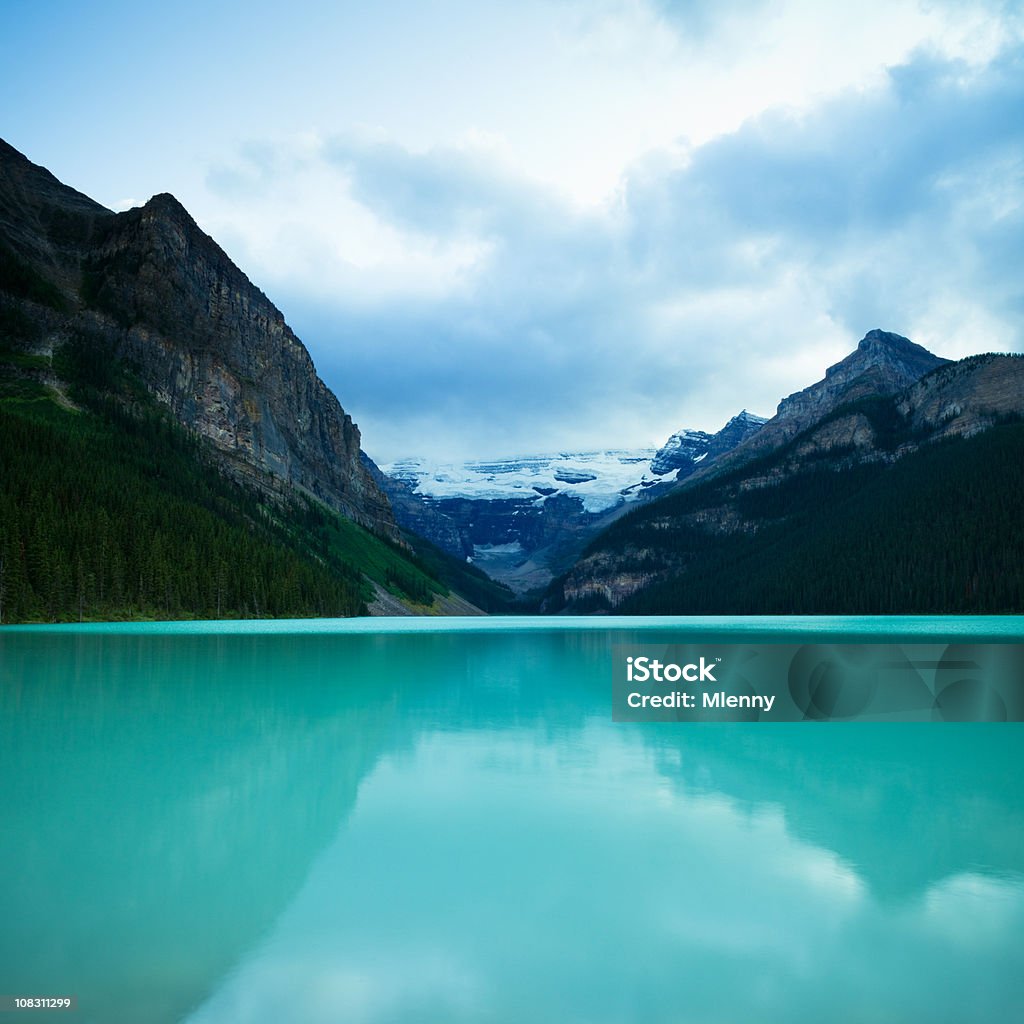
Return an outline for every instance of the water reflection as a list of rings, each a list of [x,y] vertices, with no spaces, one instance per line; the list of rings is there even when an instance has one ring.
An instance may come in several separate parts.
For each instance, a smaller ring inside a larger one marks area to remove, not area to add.
[[[481,1021],[982,1020],[1022,1006],[1020,938],[1024,937],[1024,807],[1014,779],[1020,733],[1017,726],[623,726],[609,722],[609,634],[513,633],[275,637],[4,636],[1,645],[3,869],[0,892],[9,920],[0,934],[0,991],[55,987],[79,994],[82,1021]]]
[[[642,737],[594,719],[584,725],[567,751],[538,729],[423,735],[412,752],[383,759],[361,788],[359,800],[343,832],[321,859],[270,937],[192,1019],[193,1024],[230,1020],[258,1022],[287,1019],[289,1012],[306,1021],[792,1020],[983,1020],[1021,1004],[1019,941],[1024,923],[1024,891],[1019,876],[994,880],[969,873],[938,882],[896,904],[878,896],[850,861],[793,833],[783,804],[755,804],[667,779]],[[954,922],[983,918],[980,938]]]
[[[389,741],[396,692],[385,684],[370,687],[360,651],[339,660],[337,648],[313,645],[294,649],[237,638],[114,638],[4,637],[0,667],[0,757],[4,928],[0,929],[0,989],[74,992],[80,997],[80,1019],[90,1022],[178,1020],[268,928],[302,883],[312,858],[328,843],[351,807],[359,781]]]

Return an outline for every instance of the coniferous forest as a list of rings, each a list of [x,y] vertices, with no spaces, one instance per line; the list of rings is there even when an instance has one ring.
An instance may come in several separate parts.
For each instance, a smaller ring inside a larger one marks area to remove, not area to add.
[[[19,370],[28,356],[7,352],[0,367],[0,622],[144,618],[335,616],[363,614],[373,594],[370,578],[401,598],[429,606],[435,594],[448,592],[412,554],[295,492],[273,501],[224,477],[204,453],[204,449],[122,373],[113,392],[90,385],[90,375],[67,361],[59,368],[75,382],[70,390],[78,409],[55,400],[55,393]]]
[[[745,521],[759,524],[756,529],[717,533],[692,522],[692,512],[725,499],[731,481],[726,478],[686,490],[622,518],[592,544],[587,554],[628,549],[639,553],[632,564],[638,572],[649,572],[657,581],[614,607],[621,614],[979,614],[1020,613],[1024,601],[1024,422],[1005,422],[975,436],[933,443],[892,463],[874,462],[844,469],[812,468],[775,485],[734,492],[728,497]],[[548,599],[554,607],[565,607],[562,578],[552,586]],[[576,611],[608,611],[609,605],[598,597]]]

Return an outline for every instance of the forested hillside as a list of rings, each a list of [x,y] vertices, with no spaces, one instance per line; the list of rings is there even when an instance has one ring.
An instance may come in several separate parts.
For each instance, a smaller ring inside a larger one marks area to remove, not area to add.
[[[394,595],[425,606],[446,590],[410,554],[297,492],[283,492],[276,501],[221,474],[199,441],[190,437],[125,374],[107,370],[109,392],[89,385],[85,368],[66,355],[58,367],[75,380],[69,390],[76,408],[25,373],[27,356],[6,351],[0,361],[0,621],[62,621],[86,619],[365,615],[374,579]]]
[[[0,622],[140,618],[244,617],[424,613],[468,614],[477,611],[437,580],[403,537],[361,451],[359,430],[317,374],[310,355],[276,309],[170,195],[156,196],[143,207],[117,215],[67,186],[0,140]],[[466,570],[458,563],[443,565],[446,579],[459,581]]]
[[[825,463],[770,486],[731,490],[736,481],[725,477],[682,491],[617,522],[586,553],[598,565],[603,552],[632,552],[631,570],[651,576],[651,582],[615,605],[616,612],[628,614],[763,614],[1020,613],[1024,604],[1024,422],[1004,422],[980,434],[933,443],[893,463],[873,462],[836,470]],[[574,603],[566,600],[564,576],[549,592],[549,607],[599,611],[612,607],[597,591]],[[706,508],[727,506],[728,513],[757,528],[715,532],[694,519]]]

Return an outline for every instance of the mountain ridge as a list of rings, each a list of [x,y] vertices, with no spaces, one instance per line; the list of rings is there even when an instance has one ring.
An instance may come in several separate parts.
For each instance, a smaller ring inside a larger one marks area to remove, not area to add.
[[[951,361],[937,356],[901,335],[876,328],[866,333],[852,352],[827,368],[822,379],[782,399],[775,414],[757,432],[712,465],[695,473],[698,478],[723,473],[787,442],[840,405],[861,399],[895,394],[933,370]]]
[[[0,140],[0,455],[0,622],[378,614],[479,614],[480,609],[452,591],[463,583],[495,607],[503,607],[508,593],[437,551],[415,549],[398,526],[361,447],[359,430],[318,375],[308,352],[276,308],[169,192],[129,211],[112,213]]]
[[[115,214],[60,181],[5,142],[0,149],[0,226],[6,250],[4,280],[28,280],[38,294],[22,294],[3,306],[20,327],[19,348],[44,358],[69,345],[82,349],[93,362],[124,360],[184,428],[199,435],[215,450],[223,471],[274,496],[294,486],[355,521],[397,542],[401,538],[387,499],[363,464],[359,429],[317,374],[310,355],[276,308],[169,192],[157,194],[139,208]]]
[[[224,476],[263,498],[235,511],[234,529],[267,517],[264,542],[302,538],[303,558],[333,558],[340,571],[373,585],[337,598],[348,609],[363,601],[382,610],[394,607],[396,592],[440,608],[427,563],[452,581],[473,561],[523,594],[562,573],[544,607],[642,607],[638,594],[667,585],[686,568],[680,552],[701,561],[699,538],[748,537],[780,526],[763,512],[781,506],[772,494],[819,493],[803,481],[815,473],[856,475],[902,462],[940,442],[998,433],[1012,447],[1016,433],[1000,429],[1024,411],[1024,375],[1020,358],[990,354],[953,363],[898,334],[875,328],[816,382],[782,399],[769,421],[743,410],[716,432],[678,430],[658,450],[579,452],[440,467],[412,459],[383,473],[362,449],[360,430],[316,372],[311,357],[277,309],[170,193],[160,193],[134,209],[116,214],[68,186],[0,140],[0,376],[6,413],[52,416],[39,403],[45,392],[63,412],[120,407],[137,438],[176,458],[195,440]],[[357,551],[359,542],[316,512],[317,502],[373,533],[392,548]],[[490,608],[507,608],[508,593],[478,573],[469,582]],[[58,550],[53,571],[88,590],[82,554],[75,569]],[[160,417],[147,402],[164,411],[185,435],[168,446]],[[207,512],[235,499],[206,479]],[[267,601],[235,580],[240,607],[259,609]],[[48,607],[68,607],[68,587],[61,583],[51,595]],[[150,487],[149,468],[137,459],[133,469],[141,487]],[[75,439],[81,431],[59,415],[59,433]],[[415,533],[463,562],[447,564],[441,551],[418,543]],[[181,468],[177,486],[183,495],[193,474]],[[789,505],[783,518],[797,519],[806,512]],[[274,590],[276,606],[285,607],[288,595]],[[216,548],[211,520],[204,544]],[[24,530],[28,521],[7,509]]]
[[[622,519],[592,541],[579,561],[552,585],[545,602],[547,610],[585,608],[657,611],[657,601],[639,596],[646,592],[683,594],[689,572],[714,573],[714,558],[703,549],[758,549],[758,537],[779,534],[785,521],[807,515],[807,509],[791,503],[780,520],[764,512],[780,504],[771,495],[807,491],[809,502],[820,501],[829,488],[800,482],[890,467],[948,440],[974,438],[1024,415],[1024,357],[998,354],[975,356],[956,362],[937,358],[897,335],[889,335],[913,360],[878,374],[877,344],[891,345],[872,331],[853,354],[831,368],[833,388],[814,385],[796,395],[812,395],[813,402],[782,403],[776,418],[707,471],[698,471],[667,495]],[[816,513],[824,523],[843,510],[822,505]],[[921,371],[916,380],[893,392],[895,380]],[[750,565],[769,564],[777,556],[767,551]],[[675,603],[671,610],[698,610],[695,605]],[[1024,496],[1011,493],[1006,500],[1019,506]],[[857,354],[874,348],[859,364]],[[786,542],[800,547],[799,534]],[[716,614],[729,608],[716,604]],[[815,419],[807,408],[819,411]]]

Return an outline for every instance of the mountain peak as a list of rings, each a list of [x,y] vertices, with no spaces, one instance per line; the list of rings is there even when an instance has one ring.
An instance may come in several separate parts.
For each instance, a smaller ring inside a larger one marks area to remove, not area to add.
[[[871,370],[871,381],[864,381],[867,391],[876,390],[882,393],[892,393],[908,385],[930,370],[949,362],[903,336],[876,328],[868,332],[858,344],[856,349],[839,362],[828,368],[824,380],[786,399],[780,404],[779,413],[801,406],[808,395],[848,387]],[[858,396],[850,395],[847,400]]]
[[[192,217],[181,203],[173,194],[164,192],[154,195],[144,204],[143,209],[188,218],[191,222]]]
[[[137,215],[146,220],[151,220],[172,225],[190,235],[196,235],[209,242],[219,252],[224,252],[212,237],[202,230],[188,210],[173,194],[165,192],[154,195],[137,210]]]
[[[886,331],[876,328],[868,332],[858,344],[858,351],[864,351],[872,349],[884,349],[903,355],[925,356],[931,358],[937,358],[925,348],[896,333]]]
[[[755,424],[760,425],[766,423],[767,419],[752,413],[745,409],[730,419],[726,426],[734,424]]]
[[[744,409],[728,421],[723,428],[713,435],[700,431],[684,429],[673,434],[655,456],[651,464],[651,471],[654,475],[662,476],[676,472],[675,479],[680,481],[694,472],[700,464],[704,469],[711,464],[720,456],[730,451],[758,431],[766,420]]]
[[[222,471],[276,498],[290,489],[309,494],[357,522],[396,541],[400,539],[389,504],[360,459],[360,431],[316,373],[311,356],[285,322],[281,313],[169,192],[155,195],[142,207],[115,214],[92,202],[4,143],[0,149],[0,240],[33,275],[52,285],[48,306],[34,303],[31,312],[36,333],[69,338],[112,361],[130,362],[135,376],[183,427],[206,440]]]
[[[893,396],[931,371],[950,362],[902,336],[877,328],[868,332],[849,355],[827,369],[823,379],[783,399],[779,404],[775,417],[765,423],[747,413],[746,423],[756,427],[750,431],[749,442],[738,446],[735,455],[728,453],[716,470],[738,464],[786,442],[842,404],[865,398]]]

